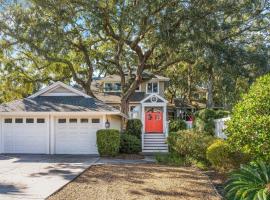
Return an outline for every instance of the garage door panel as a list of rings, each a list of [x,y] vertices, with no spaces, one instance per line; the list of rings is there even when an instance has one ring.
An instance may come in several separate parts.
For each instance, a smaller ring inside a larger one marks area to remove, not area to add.
[[[25,123],[25,119],[22,123],[18,124],[14,123],[14,119],[12,123],[3,123],[3,139],[4,153],[24,153],[43,154],[47,153],[48,133],[49,135],[47,123],[38,124],[34,123]]]
[[[96,124],[93,126],[89,119],[89,123],[80,123],[80,118],[76,118],[78,123],[67,123],[70,121],[66,119],[66,123],[62,124],[63,123],[58,123],[58,121],[56,118],[55,135],[55,146],[56,154],[98,154],[96,143],[96,131],[99,129]]]

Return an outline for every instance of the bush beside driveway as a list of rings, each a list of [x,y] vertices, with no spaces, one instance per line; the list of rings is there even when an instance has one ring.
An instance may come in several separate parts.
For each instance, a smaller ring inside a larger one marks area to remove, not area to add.
[[[198,170],[190,167],[171,167],[154,164],[126,164],[124,165],[112,164],[106,165],[96,165],[91,167],[61,190],[47,199],[50,200],[71,199],[86,200],[93,199],[97,200],[130,199],[145,199],[150,200],[154,199],[179,200],[220,200],[220,198],[209,181],[209,179]]]

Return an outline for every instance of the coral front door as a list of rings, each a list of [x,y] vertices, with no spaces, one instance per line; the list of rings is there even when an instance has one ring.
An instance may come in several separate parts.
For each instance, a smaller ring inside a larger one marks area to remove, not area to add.
[[[148,133],[163,133],[163,113],[161,112],[156,112],[150,111],[145,113],[145,132]]]

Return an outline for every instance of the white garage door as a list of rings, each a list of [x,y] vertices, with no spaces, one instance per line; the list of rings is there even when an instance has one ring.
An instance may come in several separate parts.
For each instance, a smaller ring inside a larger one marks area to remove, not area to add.
[[[43,154],[47,153],[48,143],[48,137],[49,133],[48,126],[48,119],[40,117],[36,118],[30,117],[18,117],[14,118],[8,117],[3,119],[3,125],[2,129],[3,133],[3,146],[4,153],[24,153]]]
[[[96,143],[96,131],[102,128],[101,122],[101,118],[95,117],[97,118],[57,118],[55,124],[55,150],[56,154],[98,154]]]

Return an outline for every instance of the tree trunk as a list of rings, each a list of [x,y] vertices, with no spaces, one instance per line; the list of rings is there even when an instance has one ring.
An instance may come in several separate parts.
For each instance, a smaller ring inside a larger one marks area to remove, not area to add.
[[[84,87],[83,88],[86,94],[92,97],[96,98],[93,92],[92,93],[91,84],[84,84],[80,86]]]
[[[188,87],[187,94],[187,98],[190,103],[191,101],[191,89],[192,81],[191,77],[192,71],[191,66],[192,65],[188,64],[188,68],[187,81]]]
[[[208,76],[207,91],[207,102],[206,107],[211,109],[212,108],[214,107],[213,96],[213,81],[214,77],[213,74],[213,70],[210,66],[210,69],[208,71]]]

